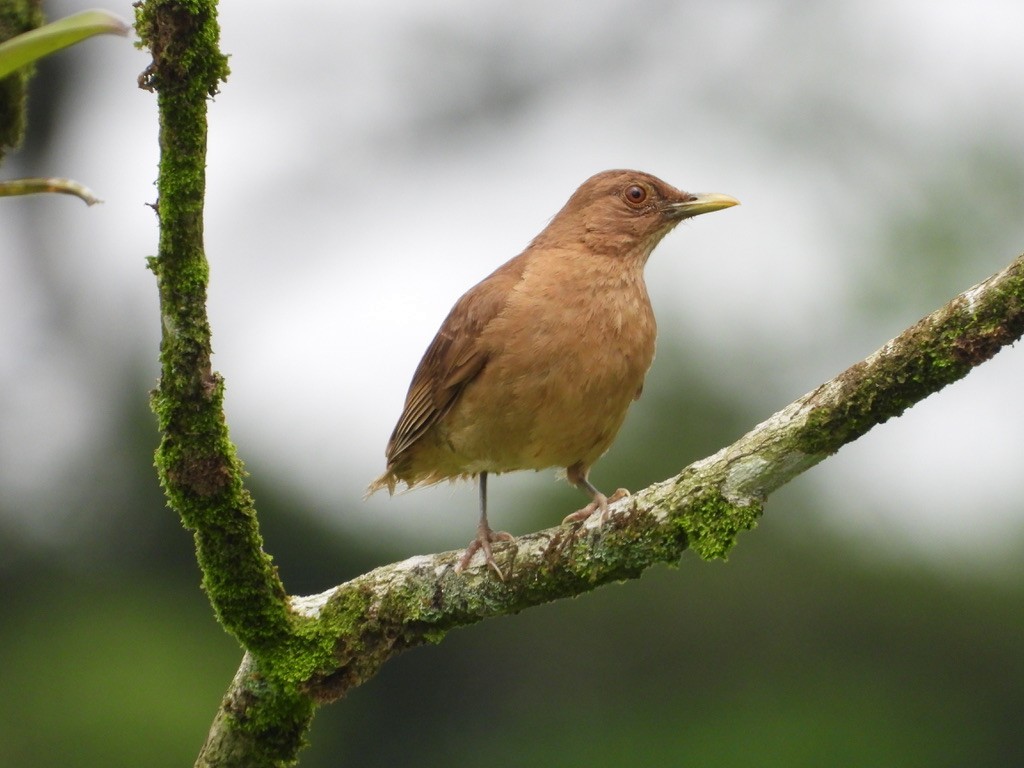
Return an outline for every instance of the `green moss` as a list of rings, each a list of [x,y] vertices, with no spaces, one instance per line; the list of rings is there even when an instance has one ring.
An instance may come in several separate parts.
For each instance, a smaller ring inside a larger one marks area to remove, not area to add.
[[[315,709],[315,703],[297,688],[282,686],[271,678],[257,672],[249,677],[231,705],[227,722],[228,727],[238,730],[245,738],[246,749],[220,758],[214,764],[252,767],[294,765],[296,753],[306,744],[306,737]]]
[[[355,588],[341,588],[335,593],[316,619],[299,619],[294,626],[294,641],[280,648],[272,660],[274,673],[298,685],[314,681],[318,682],[367,652],[366,634],[372,596],[367,590]]]
[[[739,533],[755,527],[763,509],[761,503],[742,506],[731,503],[717,492],[704,492],[684,507],[684,511],[673,520],[689,544],[689,548],[705,560],[716,559],[725,559],[735,544]]]
[[[220,82],[226,81],[229,71],[227,57],[219,51],[219,27],[215,2],[208,0],[148,0],[136,5],[136,29],[140,38],[140,45],[153,52],[154,62],[140,78],[140,86],[163,93],[180,89],[190,97],[207,97],[217,94]]]

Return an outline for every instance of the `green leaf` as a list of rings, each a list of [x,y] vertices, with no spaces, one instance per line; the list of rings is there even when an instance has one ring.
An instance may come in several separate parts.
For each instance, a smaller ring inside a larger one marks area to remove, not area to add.
[[[90,10],[81,12],[14,37],[0,44],[0,78],[5,77],[20,68],[50,54],[97,34],[114,34],[126,36],[132,27],[119,17],[104,10]]]

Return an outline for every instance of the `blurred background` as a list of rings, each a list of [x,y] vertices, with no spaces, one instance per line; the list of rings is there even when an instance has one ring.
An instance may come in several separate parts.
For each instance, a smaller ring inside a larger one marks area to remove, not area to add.
[[[1024,247],[1024,65],[1019,2],[619,2],[223,2],[220,16],[233,74],[211,107],[206,227],[216,368],[226,377],[229,425],[250,472],[267,544],[291,593],[314,593],[387,561],[464,546],[473,533],[477,501],[469,484],[363,501],[421,352],[462,291],[523,248],[582,180],[603,168],[639,167],[687,190],[734,194],[743,206],[692,221],[665,239],[646,269],[660,329],[658,359],[617,443],[591,475],[597,486],[642,488],[713,452],[1014,258]],[[727,564],[685,559],[627,584],[452,633],[443,644],[399,656],[368,684],[319,713],[301,765],[1002,766],[1024,763],[1024,570],[1019,553],[1024,542],[1024,354],[1018,346],[849,447],[772,497],[757,531],[743,535]],[[155,283],[143,260],[155,251],[156,98],[135,88],[147,58],[124,40],[103,37],[46,60],[33,83],[28,142],[2,168],[3,176],[63,175],[85,182],[106,201],[95,208],[58,196],[0,200],[0,765],[191,765],[241,654],[218,626],[200,588],[189,535],[165,506],[151,466],[157,436],[146,398],[156,380],[159,321]],[[578,493],[549,473],[502,476],[491,483],[493,524],[517,534],[552,525],[581,502]],[[48,2],[50,19],[92,4]],[[101,4],[130,19],[129,2]]]

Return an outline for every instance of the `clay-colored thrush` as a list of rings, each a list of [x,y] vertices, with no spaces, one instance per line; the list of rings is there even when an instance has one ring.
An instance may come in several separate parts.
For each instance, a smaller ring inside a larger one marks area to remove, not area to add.
[[[482,550],[487,564],[503,577],[491,553],[492,542],[514,540],[508,533],[492,531],[487,521],[486,493],[488,473],[564,466],[568,481],[590,495],[591,503],[562,522],[581,521],[599,509],[603,520],[610,500],[588,481],[588,470],[613,442],[631,402],[639,397],[655,352],[656,324],[643,277],[644,264],[659,241],[683,219],[739,204],[727,195],[685,193],[646,173],[613,169],[588,178],[525,250],[468,291],[456,302],[414,373],[403,411],[386,448],[387,471],[369,486],[370,493],[386,487],[392,494],[399,480],[411,487],[452,479],[479,476],[480,517],[476,535],[456,569],[464,570],[477,550]],[[611,500],[629,493],[621,488]]]

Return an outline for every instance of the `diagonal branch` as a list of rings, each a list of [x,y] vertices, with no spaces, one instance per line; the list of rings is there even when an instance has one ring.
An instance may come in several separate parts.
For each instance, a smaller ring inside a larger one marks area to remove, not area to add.
[[[447,630],[558,599],[578,595],[609,582],[635,577],[656,562],[675,563],[689,547],[705,559],[726,556],[740,531],[753,528],[769,494],[853,440],[967,373],[1024,334],[1024,254],[1005,269],[936,310],[868,357],[788,406],[715,455],[692,464],[675,477],[656,484],[613,506],[614,513],[602,528],[594,518],[580,527],[561,526],[525,536],[495,553],[508,580],[501,582],[480,565],[459,576],[452,570],[459,552],[417,557],[377,569],[319,595],[291,600],[296,611],[338,628],[335,668],[320,669],[310,681],[309,692],[319,700],[332,700],[371,676],[385,660],[406,648],[439,640]]]
[[[293,611],[312,620],[310,637],[318,636],[320,647],[331,651],[317,667],[295,666],[302,693],[318,704],[332,701],[373,676],[385,661],[407,648],[440,641],[448,630],[555,600],[578,595],[609,582],[639,576],[643,570],[659,562],[675,563],[689,546],[704,558],[725,557],[739,532],[753,527],[769,494],[853,440],[967,373],[1024,334],[1024,259],[1022,255],[1004,270],[953,299],[868,357],[788,406],[721,451],[615,505],[609,521],[601,528],[594,519],[578,527],[560,526],[522,537],[496,553],[508,580],[499,582],[482,563],[460,575],[453,571],[459,552],[420,556],[377,569],[316,596],[291,598]],[[248,654],[225,700],[225,712],[243,721],[266,693],[264,678],[256,672]],[[215,725],[210,738],[224,738],[225,730]]]

